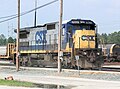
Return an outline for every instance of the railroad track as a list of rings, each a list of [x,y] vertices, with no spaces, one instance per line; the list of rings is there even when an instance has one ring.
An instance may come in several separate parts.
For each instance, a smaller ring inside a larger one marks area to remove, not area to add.
[[[103,67],[102,68],[103,71],[107,71],[120,72],[120,62],[110,62],[112,63],[105,62]]]
[[[104,65],[107,65],[105,66],[110,65],[120,65],[120,62],[104,62]]]
[[[116,72],[120,72],[120,67],[104,67],[100,70],[103,71],[109,71]]]
[[[108,72],[106,71],[113,72],[120,72],[120,66],[115,67],[117,66],[112,67],[112,64],[111,66],[107,66],[103,67],[100,69],[91,69],[96,71],[98,70],[99,71],[105,71]],[[15,66],[15,64],[7,62],[3,63],[0,62],[0,66]],[[36,66],[34,66],[34,68],[39,68]],[[78,70],[79,69],[72,69],[74,70]],[[86,70],[91,70],[89,69],[85,69]],[[80,70],[84,70],[84,69],[80,69]],[[66,69],[65,67],[64,69]],[[24,66],[23,65],[23,67],[24,67]],[[50,68],[51,68],[51,67],[50,66]],[[68,69],[68,68],[67,67],[67,69]]]
[[[0,66],[16,66],[14,64],[10,63],[9,64],[7,63],[0,63]]]

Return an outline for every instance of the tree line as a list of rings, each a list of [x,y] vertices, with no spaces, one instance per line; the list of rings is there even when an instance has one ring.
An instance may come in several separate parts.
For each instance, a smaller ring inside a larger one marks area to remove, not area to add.
[[[112,43],[116,44],[120,44],[120,31],[116,32],[115,32],[108,34],[104,33],[100,34],[98,34],[99,43],[106,44],[114,44]]]
[[[8,44],[6,43],[15,43],[16,41],[16,39],[12,37],[10,37],[6,38],[4,34],[1,34],[0,37],[0,46],[4,46]]]

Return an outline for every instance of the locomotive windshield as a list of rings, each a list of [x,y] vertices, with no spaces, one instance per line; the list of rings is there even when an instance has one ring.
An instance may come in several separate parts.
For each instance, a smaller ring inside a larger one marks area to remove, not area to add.
[[[79,24],[74,24],[74,29],[77,30],[95,30],[95,26],[93,25],[86,24],[82,24],[78,25]]]
[[[72,20],[70,23],[72,24],[75,30],[95,30],[95,23],[90,20]]]

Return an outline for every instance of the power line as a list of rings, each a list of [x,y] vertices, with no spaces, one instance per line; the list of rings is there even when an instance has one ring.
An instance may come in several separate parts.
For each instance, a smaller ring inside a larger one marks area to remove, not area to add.
[[[22,13],[19,15],[22,16],[32,12],[36,10],[44,7],[54,3],[60,0],[54,0],[50,2],[36,8]],[[0,21],[0,23],[1,23],[14,19],[18,17],[18,14],[14,14],[16,15],[4,16],[6,17],[0,17],[0,19],[7,18],[9,19],[6,19],[2,21]],[[10,17],[11,18],[9,18],[9,17]]]
[[[15,15],[3,16],[5,17],[0,17],[0,19],[3,19],[15,16],[17,16],[17,14],[13,14]]]

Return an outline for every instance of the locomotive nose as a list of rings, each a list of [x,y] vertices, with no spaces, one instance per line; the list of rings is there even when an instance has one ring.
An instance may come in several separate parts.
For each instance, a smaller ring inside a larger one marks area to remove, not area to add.
[[[95,48],[95,35],[94,31],[90,31],[89,29],[89,31],[83,30],[77,30],[75,34],[75,39],[74,37],[75,43],[75,47],[78,48]]]

